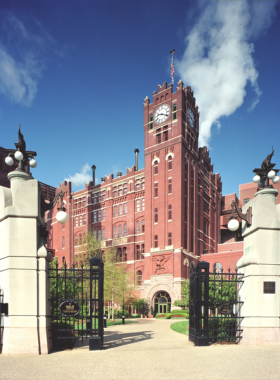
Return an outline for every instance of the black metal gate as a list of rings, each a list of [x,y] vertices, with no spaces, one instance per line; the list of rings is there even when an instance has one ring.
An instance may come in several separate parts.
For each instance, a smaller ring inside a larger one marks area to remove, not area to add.
[[[103,324],[103,286],[104,272],[103,263],[101,258],[92,258],[90,261],[90,268],[87,269],[82,266],[79,268],[73,267],[68,269],[65,264],[61,269],[57,264],[55,268],[51,269],[49,277],[51,282],[50,305],[51,332],[53,345],[53,349],[72,348],[74,344],[78,339],[82,344],[88,341],[90,350],[102,349],[103,345],[103,337],[104,333]]]
[[[229,268],[228,272],[219,271],[209,272],[209,263],[202,261],[195,266],[193,261],[190,266],[189,321],[189,339],[194,342],[196,346],[208,346],[209,344],[218,342],[225,343],[238,343],[242,337],[241,334],[243,330],[239,327],[242,319],[240,315],[240,309],[243,303],[240,301],[239,290],[243,283],[243,274],[238,273],[235,269],[235,273],[231,273]]]
[[[2,324],[2,320],[3,314],[6,316],[8,316],[8,305],[7,303],[3,303],[4,296],[1,292],[1,289],[0,292],[0,354],[2,353],[3,341],[3,335],[4,327]]]

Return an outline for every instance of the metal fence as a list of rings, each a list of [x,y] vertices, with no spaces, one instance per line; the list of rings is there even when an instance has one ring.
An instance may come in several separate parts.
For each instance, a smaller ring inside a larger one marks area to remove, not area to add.
[[[190,300],[189,307],[190,311],[189,318],[189,339],[194,342],[196,346],[207,346],[213,343],[239,343],[243,329],[240,328],[240,323],[242,319],[240,315],[240,310],[243,303],[240,299],[239,294],[239,290],[243,283],[243,274],[238,273],[238,270],[231,274],[230,269],[226,272],[220,271],[209,272],[209,263],[202,261],[196,266],[192,262],[190,266]]]
[[[80,268],[75,267],[67,268],[65,264],[61,269],[57,265],[50,270],[50,305],[51,335],[54,349],[71,348],[78,340],[83,344],[88,342],[90,350],[98,349],[102,349],[104,332],[103,325],[103,286],[104,272],[103,263],[101,258],[92,258],[90,261],[90,267],[85,269],[82,265]]]

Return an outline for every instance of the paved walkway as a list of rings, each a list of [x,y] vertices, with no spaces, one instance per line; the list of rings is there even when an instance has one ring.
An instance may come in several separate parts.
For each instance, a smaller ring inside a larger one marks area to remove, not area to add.
[[[175,322],[168,320],[144,320],[139,323],[113,326],[105,329],[105,335],[106,349],[102,351],[89,351],[88,347],[77,347],[72,350],[53,353],[49,355],[35,356],[6,356],[0,355],[0,380],[16,380],[20,379],[37,380],[46,379],[57,380],[71,379],[84,380],[178,380],[209,380],[213,379],[224,380],[276,380],[280,380],[280,346],[262,346],[216,345],[208,347],[195,347],[189,342],[187,337],[170,329],[170,324]]]

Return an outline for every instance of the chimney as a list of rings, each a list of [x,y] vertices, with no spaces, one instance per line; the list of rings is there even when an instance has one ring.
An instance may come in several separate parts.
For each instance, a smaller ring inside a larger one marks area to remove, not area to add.
[[[95,186],[95,171],[96,167],[94,164],[92,167],[93,172],[92,183],[93,181],[93,186]]]
[[[139,150],[137,147],[134,152],[135,152],[135,170],[138,171],[138,156]]]
[[[122,176],[122,172],[117,172],[117,176],[120,177]]]
[[[105,181],[105,177],[102,177],[101,180],[103,184]]]

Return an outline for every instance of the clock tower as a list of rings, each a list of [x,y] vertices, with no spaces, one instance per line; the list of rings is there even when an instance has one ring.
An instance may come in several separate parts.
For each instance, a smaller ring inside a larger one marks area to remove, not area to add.
[[[203,253],[216,252],[218,241],[218,235],[213,227],[219,225],[219,212],[215,197],[221,193],[221,183],[219,175],[213,175],[213,167],[206,147],[198,149],[199,125],[199,113],[191,86],[184,87],[181,79],[174,93],[173,85],[166,82],[153,93],[153,103],[146,97],[144,101],[145,164],[145,202],[147,206],[145,212],[146,229],[145,236],[145,266],[144,291],[143,295],[153,304],[155,286],[160,282],[166,282],[166,292],[175,292],[180,299],[181,291],[181,282],[189,276],[189,264],[191,260],[197,261]],[[215,219],[210,222],[212,215]]]

